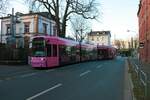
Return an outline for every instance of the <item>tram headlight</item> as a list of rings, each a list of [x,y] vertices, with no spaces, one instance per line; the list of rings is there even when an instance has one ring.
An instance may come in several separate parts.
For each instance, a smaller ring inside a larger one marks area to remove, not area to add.
[[[45,58],[41,58],[41,61],[45,60],[43,59]]]

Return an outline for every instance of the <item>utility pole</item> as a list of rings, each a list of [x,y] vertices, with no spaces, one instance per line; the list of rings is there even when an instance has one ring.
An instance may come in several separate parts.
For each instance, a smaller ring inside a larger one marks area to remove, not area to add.
[[[2,40],[2,26],[3,24],[1,19],[1,45],[3,41]]]
[[[81,31],[79,45],[80,43],[80,62],[82,59],[82,46],[81,48],[82,44],[82,37],[83,39],[82,34],[83,30],[81,28],[80,32]]]
[[[134,47],[133,41],[133,37],[131,37],[131,49],[134,49],[133,45]]]
[[[11,17],[10,22],[10,32],[13,38],[14,36],[14,8],[12,8],[12,14],[9,16]]]
[[[80,61],[82,60],[82,46],[81,48],[82,44],[83,39],[82,41],[83,38],[82,36],[83,32],[83,29],[79,29],[81,30],[76,30],[77,33],[81,33],[79,35],[79,49]],[[77,38],[77,35],[76,36]]]
[[[78,41],[78,35],[77,37],[78,33],[78,30],[76,30],[75,36],[75,40]]]
[[[16,37],[14,36],[16,36],[15,32],[16,28],[16,21],[15,17],[16,17],[14,14],[14,8],[12,8],[12,14],[10,14],[10,29],[11,37],[10,35],[9,40],[10,44],[15,45],[16,48]]]

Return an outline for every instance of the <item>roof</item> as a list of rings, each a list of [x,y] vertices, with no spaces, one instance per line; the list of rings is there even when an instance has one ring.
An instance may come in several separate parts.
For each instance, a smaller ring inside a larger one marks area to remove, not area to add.
[[[18,12],[16,13],[20,15],[18,16],[25,16],[36,15],[40,15],[49,19],[55,20],[55,16],[54,15],[50,16],[49,12],[32,12],[30,11],[29,13],[25,14]],[[0,19],[6,19],[11,17],[9,16],[5,16],[7,17],[0,17]]]
[[[106,35],[110,35],[111,37],[111,35],[110,31],[91,31],[92,32],[88,33],[89,36],[93,36]]]

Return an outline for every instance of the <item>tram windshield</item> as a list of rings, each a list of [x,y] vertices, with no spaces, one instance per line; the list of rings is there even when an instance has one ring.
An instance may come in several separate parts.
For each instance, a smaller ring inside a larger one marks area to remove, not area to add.
[[[32,56],[41,57],[46,56],[45,46],[45,42],[44,38],[34,38],[32,42]]]

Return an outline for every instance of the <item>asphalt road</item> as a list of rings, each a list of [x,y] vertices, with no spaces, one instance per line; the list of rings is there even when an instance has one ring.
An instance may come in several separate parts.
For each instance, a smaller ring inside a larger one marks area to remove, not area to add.
[[[82,63],[78,64],[70,65],[58,68],[56,68],[45,70],[40,70],[34,69],[29,66],[22,66],[12,67],[9,70],[6,66],[4,71],[0,70],[0,100],[123,100],[124,88],[124,69],[125,59],[123,58],[118,58],[114,60],[102,61],[95,61]]]

